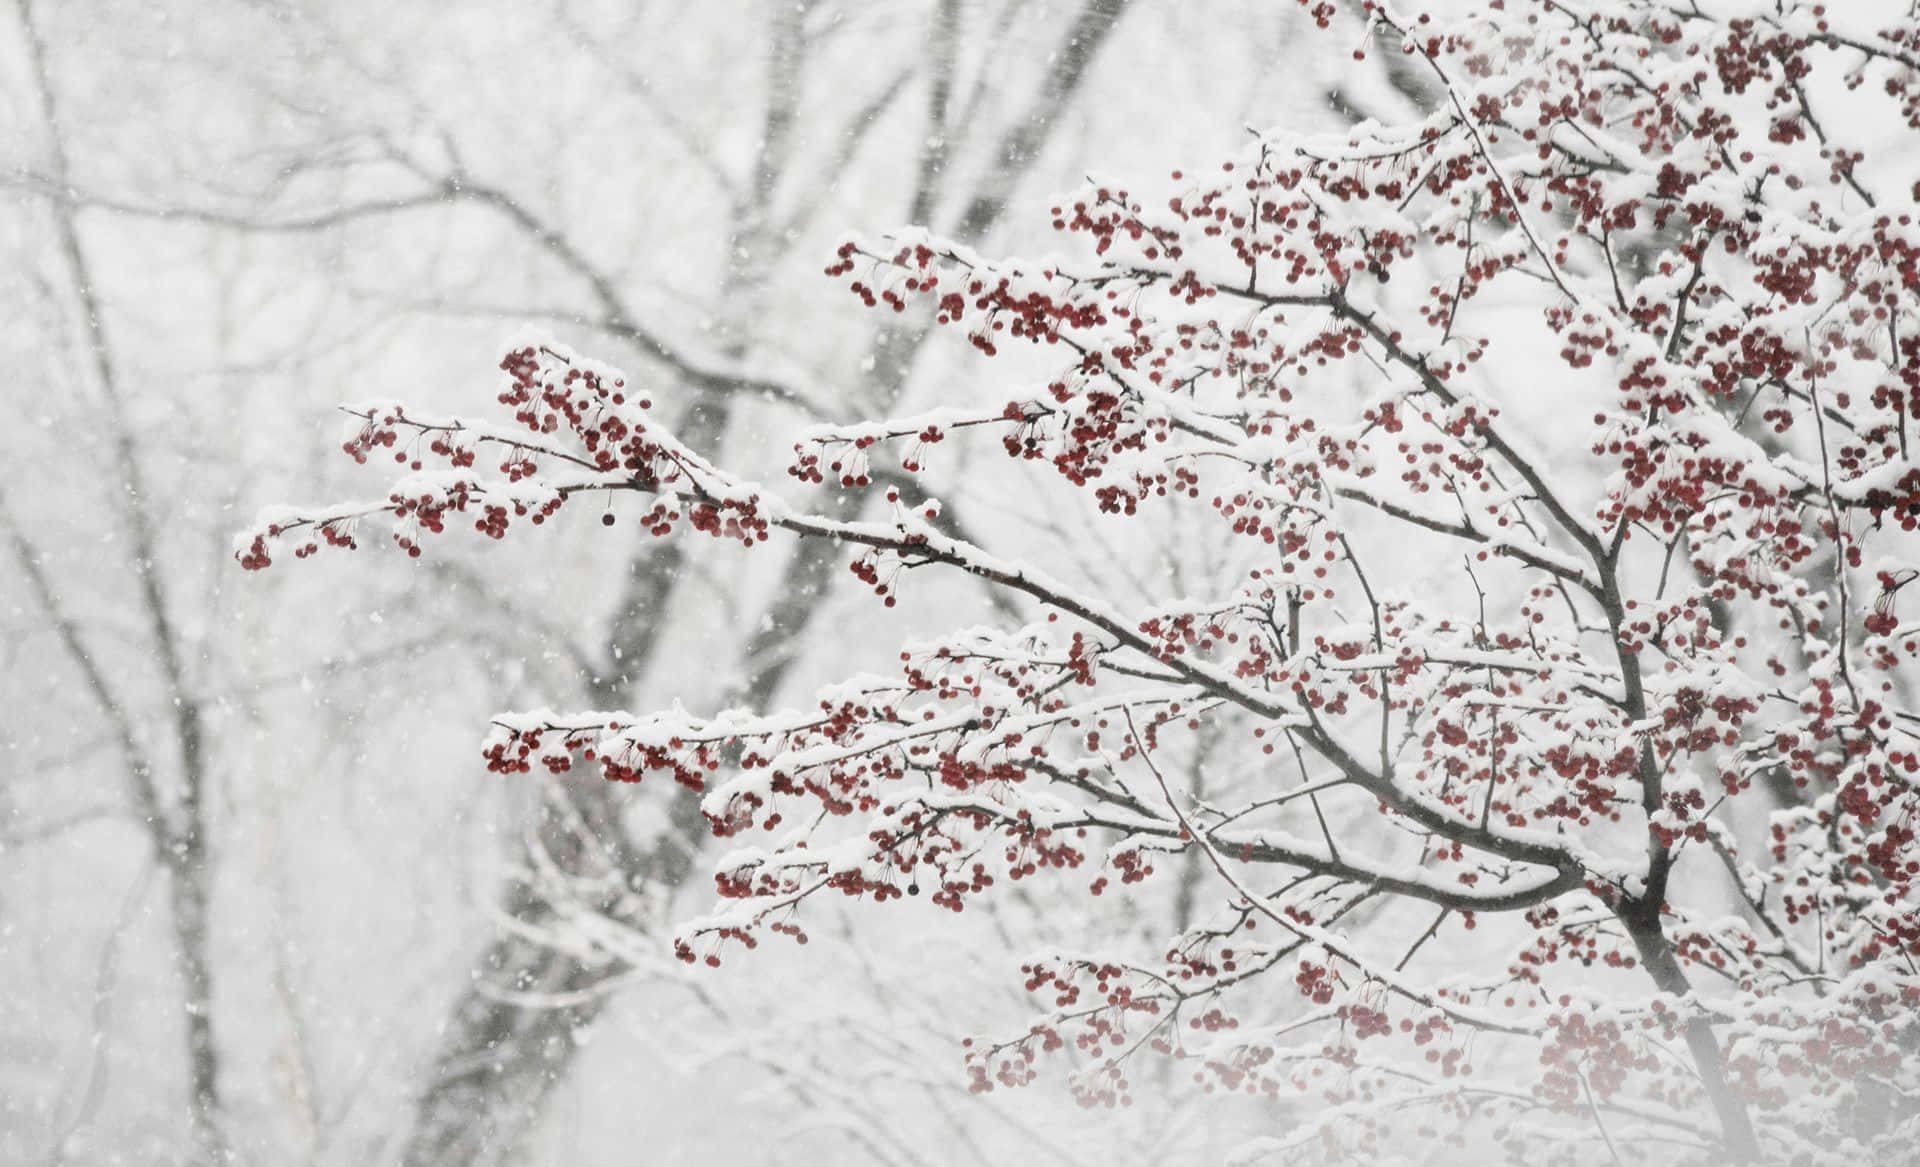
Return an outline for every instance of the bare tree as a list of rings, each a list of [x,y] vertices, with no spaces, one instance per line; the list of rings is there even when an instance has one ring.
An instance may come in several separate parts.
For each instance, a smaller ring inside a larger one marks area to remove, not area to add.
[[[166,745],[144,742],[135,727],[135,701],[101,662],[41,566],[38,552],[10,520],[6,532],[13,558],[56,631],[72,666],[80,671],[114,739],[136,817],[145,828],[155,860],[166,873],[173,942],[172,963],[180,984],[187,1085],[195,1141],[202,1157],[217,1162],[227,1158],[221,1123],[220,1066],[215,1027],[213,968],[209,953],[211,874],[205,804],[208,761],[202,705],[187,672],[157,538],[151,502],[105,318],[74,205],[52,199],[47,210],[85,336],[87,365],[111,453],[111,473],[123,488],[112,493],[127,541],[126,575],[164,691]],[[67,184],[68,168],[57,90],[30,0],[17,0],[45,141],[46,172],[56,187]],[[155,762],[164,757],[172,781]]]
[[[483,953],[479,973],[446,1027],[435,1074],[421,1097],[405,1160],[418,1165],[476,1161],[505,1152],[563,1074],[578,1048],[575,1033],[598,1017],[627,966],[618,961],[587,962],[516,929],[501,933]],[[635,843],[621,829],[622,792],[602,782],[554,786],[529,842],[552,868],[578,877],[566,894],[586,894],[592,910],[644,931],[663,891],[679,887],[692,869],[695,840],[703,833],[696,795],[675,792],[666,815],[675,830],[655,842]],[[767,269],[775,205],[789,167],[786,152],[802,62],[801,8],[784,6],[771,31],[759,162],[730,217],[738,249],[724,280],[729,360],[744,357],[756,282]],[[1088,0],[1072,21],[1038,90],[993,145],[990,164],[978,182],[947,199],[961,237],[983,239],[998,221],[1010,191],[1033,166],[1121,14],[1124,0]],[[628,566],[626,589],[602,647],[606,675],[591,680],[585,697],[602,708],[628,700],[654,658],[663,619],[687,575],[684,544],[670,542],[642,548]],[[798,547],[744,651],[739,674],[746,679],[729,700],[761,704],[779,689],[829,591],[839,554],[829,544]],[[955,0],[941,0],[933,16],[924,54],[926,106],[909,205],[915,221],[933,221],[940,209],[953,137],[953,79],[963,11]],[[761,395],[755,385],[692,378],[687,440],[697,448],[717,448],[742,401]],[[924,321],[876,337],[860,399],[892,401],[927,333]],[[509,918],[537,924],[557,909],[524,883],[515,882],[502,905]],[[607,278],[590,276],[614,332],[630,317]],[[525,1004],[528,992],[562,993],[570,1003],[563,1007]],[[536,242],[556,235],[532,220],[528,232]],[[851,496],[841,505],[850,513],[860,502]]]

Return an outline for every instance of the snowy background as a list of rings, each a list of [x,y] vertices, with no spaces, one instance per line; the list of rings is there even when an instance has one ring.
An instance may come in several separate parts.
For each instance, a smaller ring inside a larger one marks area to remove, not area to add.
[[[1054,1073],[1026,1091],[967,1094],[960,1039],[1022,1024],[1019,959],[1038,945],[1097,938],[1150,947],[1188,916],[1196,872],[1062,913],[1015,893],[957,920],[920,903],[877,913],[820,902],[809,947],[782,945],[696,973],[669,958],[669,925],[707,902],[712,844],[689,862],[673,789],[487,775],[477,751],[490,714],[508,708],[794,703],[822,679],[886,664],[905,633],[993,618],[989,597],[962,581],[918,588],[887,612],[842,571],[688,542],[678,556],[582,513],[499,547],[450,538],[418,562],[383,547],[294,571],[242,574],[229,558],[232,536],[262,504],[364,495],[373,481],[339,455],[339,402],[396,397],[445,411],[486,404],[502,337],[528,323],[624,369],[734,466],[773,467],[804,424],[994,396],[1020,363],[981,364],[956,338],[896,331],[820,273],[842,233],[921,222],[1002,252],[1049,248],[1047,199],[1097,169],[1150,181],[1239,147],[1248,125],[1316,129],[1403,113],[1406,99],[1290,3],[1154,0],[808,0],[247,3],[7,0],[0,12],[0,398],[8,422],[0,513],[0,1163],[194,1162],[193,1115],[212,1115],[238,1161],[257,1163],[988,1162],[1210,1161],[1285,1114],[1203,1094],[1171,1065],[1146,1073],[1127,1112],[1079,1111]],[[1125,599],[1212,563],[1190,532],[1100,526],[1071,506],[1037,510],[1027,473],[1002,460],[971,477],[964,457],[939,485],[960,518],[1004,548],[1048,548],[1050,569]]]

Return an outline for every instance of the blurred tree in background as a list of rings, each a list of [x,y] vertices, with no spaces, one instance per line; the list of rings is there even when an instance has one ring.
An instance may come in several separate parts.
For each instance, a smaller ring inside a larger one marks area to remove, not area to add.
[[[870,954],[822,951],[703,979],[681,974],[663,928],[684,885],[704,896],[694,800],[669,789],[476,781],[471,728],[494,709],[542,700],[594,706],[774,704],[857,661],[874,636],[1008,603],[965,585],[877,621],[830,548],[799,547],[743,567],[704,548],[571,532],[558,547],[439,555],[420,573],[389,563],[349,590],[310,575],[233,578],[226,550],[242,500],[330,493],[346,482],[308,420],[339,400],[393,393],[450,406],[466,392],[457,377],[513,323],[538,320],[645,375],[690,444],[746,459],[798,425],[921,408],[950,396],[963,350],[915,316],[878,321],[829,291],[818,270],[846,226],[912,220],[966,241],[1018,248],[1041,234],[1004,211],[1076,183],[1090,164],[1162,170],[1237,141],[1244,123],[1338,126],[1418,108],[1419,85],[1296,45],[1306,14],[1253,2],[1206,14],[1144,0],[887,4],[61,5],[16,1],[0,40],[0,99],[16,127],[0,164],[0,237],[15,474],[0,491],[0,758],[0,969],[0,1157],[29,1162],[471,1162],[621,1159],[637,1139],[666,1156],[964,1161],[1017,1152],[1076,1163],[1116,1147],[1206,1158],[1234,1142],[1231,1124],[1201,1123],[1179,1083],[1119,1125],[1033,1098],[974,1100],[960,1088],[958,1038],[981,1018],[1021,1016],[1018,988],[974,950],[1058,935],[1017,898],[984,917],[938,972],[971,1007],[935,1010],[900,991],[919,933],[909,927]],[[1182,553],[1131,539],[1079,563],[1086,578],[1139,593],[1220,551],[1176,529]],[[950,503],[953,528],[1016,522],[1039,544],[1081,520],[1026,510],[1017,478]],[[1139,905],[1117,899],[1089,935],[1141,927]],[[739,1103],[717,1114],[701,1081],[724,1072]],[[764,984],[812,1006],[770,1009]]]

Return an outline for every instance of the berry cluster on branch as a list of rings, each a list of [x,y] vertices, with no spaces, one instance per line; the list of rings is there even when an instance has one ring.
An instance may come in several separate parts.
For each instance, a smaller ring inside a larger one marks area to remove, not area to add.
[[[1404,1137],[1542,1149],[1580,1161],[1643,1146],[1669,1161],[1872,1162],[1920,1134],[1920,713],[1913,700],[1920,622],[1901,622],[1897,594],[1920,573],[1911,538],[1920,518],[1920,248],[1910,150],[1920,131],[1920,15],[1910,5],[1770,3],[1737,18],[1675,0],[1504,0],[1426,9],[1364,0],[1364,54],[1395,54],[1432,97],[1422,119],[1332,136],[1264,133],[1204,175],[1177,171],[1163,191],[1096,179],[1051,209],[1079,259],[996,259],[920,230],[844,243],[826,271],[867,305],[923,314],[990,357],[1017,343],[1057,357],[1054,375],[1009,399],[805,432],[787,472],[800,488],[885,489],[887,519],[835,520],[716,468],[656,424],[621,375],[545,342],[516,343],[502,364],[514,427],[359,408],[346,452],[363,461],[389,452],[406,470],[383,502],[268,514],[238,548],[244,567],[356,543],[359,525],[378,514],[409,554],[460,515],[494,539],[586,492],[638,494],[653,536],[683,525],[752,547],[777,530],[848,545],[854,574],[891,604],[905,572],[944,567],[1027,597],[1040,615],[1017,630],[970,630],[905,648],[892,671],[847,680],[801,712],[503,715],[484,747],[490,768],[509,773],[593,763],[618,782],[660,774],[700,790],[713,832],[741,844],[718,863],[719,907],[681,930],[680,955],[710,964],[767,930],[804,940],[805,900],[825,891],[881,902],[923,895],[954,912],[1014,880],[1043,882],[1066,912],[1080,893],[1143,895],[1172,871],[1198,872],[1216,894],[1164,952],[1055,953],[1022,969],[1044,1011],[1026,1033],[968,1048],[974,1089],[1027,1083],[1050,1056],[1074,1061],[1083,1102],[1124,1103],[1138,1051],[1183,1059],[1209,1089],[1322,1096],[1314,1120],[1253,1150],[1393,1158]],[[935,529],[936,503],[906,504],[880,458],[913,475],[977,432],[1087,493],[1118,523],[1175,514],[1235,549],[1235,573],[1145,607],[1121,605]],[[1896,146],[1873,148],[1835,111],[1871,107]],[[1402,587],[1408,563],[1458,564]],[[1315,23],[1340,25],[1335,4],[1311,3]]]

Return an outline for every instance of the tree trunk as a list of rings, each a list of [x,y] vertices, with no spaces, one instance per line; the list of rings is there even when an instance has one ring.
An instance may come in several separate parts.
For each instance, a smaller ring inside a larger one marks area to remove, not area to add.
[[[1730,1160],[1743,1164],[1760,1162],[1757,1140],[1745,1104],[1735,1095],[1725,1076],[1724,1060],[1710,1020],[1698,1016],[1686,1023],[1685,1038],[1703,1087],[1719,1121]],[[1644,967],[1660,991],[1680,997],[1691,992],[1691,986],[1660,924],[1658,901],[1629,901],[1617,913],[1633,941]]]
[[[113,493],[128,537],[132,571],[153,655],[161,674],[178,762],[179,792],[169,807],[151,761],[132,733],[131,705],[86,649],[75,626],[60,613],[56,595],[36,568],[30,573],[96,699],[115,726],[133,802],[155,854],[169,874],[175,968],[181,983],[189,1104],[196,1155],[209,1164],[223,1164],[231,1158],[220,1123],[219,1058],[213,1011],[213,973],[209,952],[211,887],[204,808],[206,757],[201,706],[190,685],[163,578],[145,474],[139,460],[101,304],[71,202],[57,196],[50,200],[56,243],[70,275],[120,482],[125,488]],[[17,0],[32,77],[47,137],[48,173],[60,194],[67,189],[70,173],[56,91],[30,0]]]
[[[418,1099],[403,1161],[410,1167],[496,1163],[511,1150],[568,1070],[579,1047],[573,1033],[597,1019],[609,999],[601,987],[626,970],[616,963],[585,966],[572,955],[513,932],[491,942],[444,1031],[435,1076]],[[553,806],[544,809],[534,837],[564,872],[580,872],[596,851],[616,868],[601,875],[604,891],[592,898],[592,909],[619,920],[642,904],[666,902],[633,892],[670,892],[688,878],[705,826],[697,794],[677,787],[669,794],[669,833],[651,846],[633,847],[620,827],[620,789],[585,775],[561,784],[563,795],[603,845],[588,849]],[[994,167],[967,200],[959,229],[962,238],[980,238],[997,222],[1011,188],[1026,174],[1122,11],[1126,0],[1087,0],[1028,110],[1002,138]],[[802,541],[787,563],[770,608],[745,648],[741,684],[726,703],[762,708],[777,695],[834,581],[842,549],[828,541]],[[792,116],[789,104],[798,68],[797,24],[798,9],[786,7],[792,28],[776,27],[763,153],[749,201],[734,212],[748,267],[730,269],[723,300],[733,306],[726,346],[730,358],[742,355],[751,306],[768,265],[754,238],[766,230]],[[686,562],[680,541],[652,546],[631,561],[628,587],[609,635],[610,675],[587,694],[597,709],[625,705],[652,662],[659,629]],[[926,335],[925,325],[896,328],[877,340],[862,399],[891,403]],[[946,147],[942,132],[949,85],[934,84],[930,96],[931,127],[910,208],[915,221],[932,218]],[[723,391],[700,393],[679,432],[690,448],[712,451],[724,437],[740,394]],[[524,886],[513,887],[501,907],[511,918],[537,924],[553,918],[553,906]],[[957,5],[942,3],[933,32],[937,74],[955,49]],[[520,993],[572,995],[565,1007],[517,1004],[501,997]],[[836,493],[822,500],[824,512],[850,517],[863,499]]]

